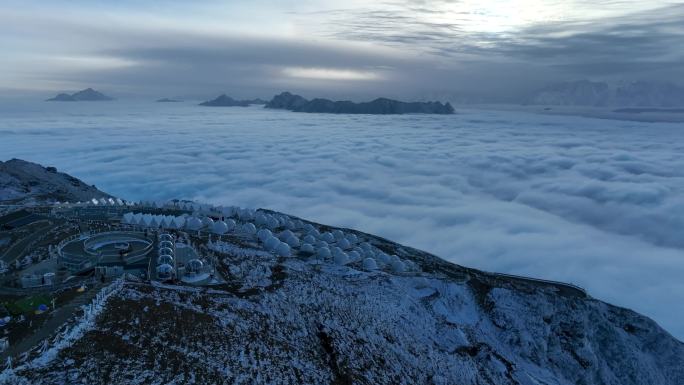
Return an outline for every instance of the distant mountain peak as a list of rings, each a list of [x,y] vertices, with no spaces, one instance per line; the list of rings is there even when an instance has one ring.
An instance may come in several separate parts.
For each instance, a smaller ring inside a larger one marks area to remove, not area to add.
[[[206,101],[200,104],[200,106],[221,107],[246,107],[252,104],[257,104],[250,100],[237,100],[225,94],[222,94],[212,100]]]
[[[369,102],[356,103],[351,101],[334,101],[322,98],[316,98],[310,101],[298,95],[286,91],[275,96],[265,107],[275,109],[284,109],[296,112],[323,113],[360,114],[396,114],[415,113],[438,114],[453,114],[454,110],[450,103],[432,102],[403,102],[383,97],[377,98]]]
[[[102,93],[91,88],[86,88],[86,89],[73,93],[74,94],[61,93],[54,97],[46,100],[49,101],[108,101],[114,99]]]
[[[530,104],[602,107],[608,106],[623,107],[679,107],[684,106],[684,88],[671,83],[661,82],[633,81],[623,81],[613,84],[583,80],[556,83],[543,88],[534,94],[530,99]]]

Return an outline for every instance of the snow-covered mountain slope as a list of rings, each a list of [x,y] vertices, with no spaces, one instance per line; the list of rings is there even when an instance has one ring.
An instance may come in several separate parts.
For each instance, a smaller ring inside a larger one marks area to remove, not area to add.
[[[582,81],[565,82],[551,85],[540,90],[532,96],[529,102],[532,104],[547,105],[603,107],[608,106],[641,107],[677,107],[684,106],[684,88],[669,83],[635,82],[625,82],[613,85],[602,82]]]
[[[292,230],[298,238],[306,239],[305,233],[330,234],[330,244],[351,249],[343,259],[293,250],[292,257],[275,256],[252,232],[229,234],[207,243],[204,253],[218,259],[217,270],[228,282],[207,288],[161,284],[128,278],[90,312],[91,316],[76,320],[61,335],[71,338],[55,338],[0,374],[1,385],[96,384],[406,384],[635,385],[639,384],[678,385],[684,383],[684,346],[647,317],[591,298],[582,290],[570,285],[483,272],[446,262],[436,256],[361,232],[306,222]],[[283,214],[262,210],[284,224],[299,220]],[[287,230],[273,231],[282,238]],[[374,254],[372,264],[363,258]]]
[[[130,281],[111,296],[90,329],[50,360],[36,353],[36,358],[3,375],[5,384],[52,384],[73,383],[106,384],[519,384],[531,385],[546,384],[684,384],[684,346],[644,316],[583,296],[580,291],[556,285],[507,278],[457,266],[425,253],[364,234],[356,233],[376,250],[399,256],[406,264],[405,272],[396,272],[389,262],[369,271],[358,261],[342,266],[326,260],[300,256],[283,258],[264,251],[258,243],[231,238],[212,243],[229,283],[210,289],[204,289]]]
[[[110,197],[111,196],[91,186],[76,178],[65,173],[59,172],[53,167],[44,167],[38,164],[18,159],[12,159],[4,162],[0,161],[0,204],[27,204],[35,202],[66,201],[85,201],[94,198]]]

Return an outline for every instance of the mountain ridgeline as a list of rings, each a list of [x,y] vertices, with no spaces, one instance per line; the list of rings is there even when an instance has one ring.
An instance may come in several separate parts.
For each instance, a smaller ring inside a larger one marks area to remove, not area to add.
[[[75,317],[60,338],[46,339],[0,373],[0,385],[107,384],[326,384],[601,385],[684,385],[684,345],[646,317],[593,298],[577,287],[564,283],[486,272],[454,264],[429,254],[367,233],[320,224],[273,211],[193,205],[195,209],[229,216],[236,229],[221,236],[191,232],[184,234],[217,260],[216,269],[227,281],[207,288],[176,284],[162,284],[130,276],[111,287],[87,322]],[[78,185],[79,181],[34,164],[13,159],[0,168],[0,178],[41,192],[61,189],[64,181]],[[269,244],[278,237],[293,244],[292,253],[278,255]],[[156,210],[141,204],[124,210]],[[325,243],[313,254],[313,244]],[[82,187],[72,199],[81,199]],[[88,189],[86,197],[99,193]],[[11,194],[14,201],[23,197]]]
[[[266,102],[260,99],[246,100],[237,100],[225,94],[222,94],[214,99],[200,103],[200,106],[219,107],[246,107],[255,104],[266,104]]]
[[[113,98],[91,88],[89,88],[73,93],[74,94],[61,93],[52,98],[46,100],[48,101],[63,101],[67,102],[86,101],[108,101],[113,100]]]
[[[384,98],[378,98],[369,102],[363,102],[357,103],[350,101],[333,101],[328,99],[318,98],[308,100],[299,95],[297,95],[287,92],[283,92],[272,99],[265,107],[273,109],[284,109],[296,112],[319,113],[350,114],[407,114],[411,113],[434,114],[453,114],[454,110],[450,103],[432,102],[405,102]]]
[[[684,107],[684,88],[670,83],[660,83],[640,81],[611,84],[604,82],[596,82],[584,80],[552,84],[538,91],[529,99],[528,103],[538,105],[577,106],[600,107],[663,107],[667,108],[676,107]]]

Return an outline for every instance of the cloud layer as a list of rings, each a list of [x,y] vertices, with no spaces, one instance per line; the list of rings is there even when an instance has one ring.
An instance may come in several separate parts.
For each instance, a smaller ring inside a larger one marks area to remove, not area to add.
[[[361,229],[434,253],[456,263],[483,269],[573,282],[587,288],[593,296],[646,313],[683,340],[684,262],[684,159],[684,132],[677,126],[507,112],[466,111],[454,116],[357,116],[305,114],[249,108],[200,108],[188,102],[178,105],[113,102],[100,104],[32,104],[4,106],[0,120],[0,151],[4,158],[19,157],[59,168],[118,196],[130,199],[192,198],[216,203],[270,208],[330,224]]]
[[[224,92],[240,98],[264,97],[285,88],[336,98],[370,98],[385,95],[408,98],[520,102],[533,91],[552,82],[586,78],[611,81],[649,80],[672,82],[684,78],[684,3],[666,0],[648,2],[628,0],[600,2],[583,0],[555,1],[528,0],[502,1],[439,0],[431,1],[378,1],[264,2],[228,1],[169,2],[162,7],[155,2],[103,2],[65,1],[44,2],[7,0],[0,5],[0,43],[4,56],[0,64],[0,94],[26,90],[74,91],[89,86],[124,95],[201,97]]]

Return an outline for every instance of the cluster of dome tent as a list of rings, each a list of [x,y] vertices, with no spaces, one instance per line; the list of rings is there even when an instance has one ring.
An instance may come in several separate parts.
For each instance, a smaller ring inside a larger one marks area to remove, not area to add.
[[[231,207],[226,208],[189,206],[185,209],[193,210],[193,215],[172,216],[135,213],[130,212],[123,215],[122,223],[150,228],[181,229],[206,232],[218,235],[233,233],[256,237],[265,250],[282,257],[289,257],[295,254],[307,256],[323,261],[330,261],[339,265],[345,265],[358,262],[364,270],[372,271],[381,268],[388,268],[395,272],[402,272],[415,269],[415,265],[409,261],[403,261],[396,255],[391,256],[363,241],[355,233],[346,233],[338,229],[331,232],[321,232],[311,224],[282,214]],[[215,221],[208,214],[219,219]],[[201,212],[208,213],[202,216]]]

